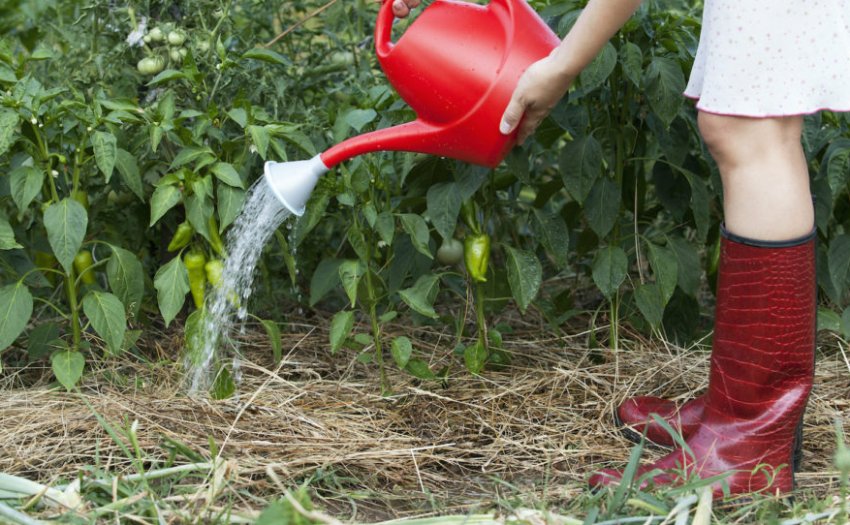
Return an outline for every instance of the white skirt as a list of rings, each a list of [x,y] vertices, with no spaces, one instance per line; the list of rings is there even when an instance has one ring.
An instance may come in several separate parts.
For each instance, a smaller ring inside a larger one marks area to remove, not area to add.
[[[706,0],[703,16],[703,26],[697,54],[685,95],[697,100],[697,109],[716,114],[762,117],[808,114],[821,110],[850,111],[850,0]]]

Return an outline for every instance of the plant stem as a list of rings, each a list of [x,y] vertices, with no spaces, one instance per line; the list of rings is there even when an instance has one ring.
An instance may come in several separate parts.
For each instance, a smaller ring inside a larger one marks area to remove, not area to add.
[[[489,344],[485,314],[484,309],[484,292],[482,284],[478,282],[474,282],[475,292],[475,305],[479,340],[489,355]]]
[[[375,348],[375,355],[379,368],[382,395],[389,394],[389,387],[383,360],[383,355],[381,341],[381,331],[377,313],[377,302],[371,276],[371,266],[373,245],[375,245],[373,236],[370,233],[367,245],[366,276],[366,283],[368,292],[369,312]]]
[[[48,150],[39,130],[37,125],[31,125],[34,136],[36,139],[39,151],[45,164],[45,169],[49,186],[51,192],[51,196],[54,202],[58,202],[60,200],[58,194],[52,174],[52,162]]]
[[[609,347],[616,352],[619,348],[619,309],[620,295],[618,289],[614,294],[610,302],[610,329],[609,334],[610,336]]]
[[[65,277],[65,285],[68,297],[71,316],[71,321],[73,333],[73,348],[78,351],[81,339],[81,332],[79,320],[79,314],[78,301],[75,283],[75,272],[73,266]]]

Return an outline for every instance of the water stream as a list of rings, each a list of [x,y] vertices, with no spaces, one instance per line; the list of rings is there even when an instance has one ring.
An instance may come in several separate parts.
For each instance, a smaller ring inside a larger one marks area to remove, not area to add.
[[[251,295],[255,269],[267,241],[291,214],[278,200],[261,178],[248,191],[241,211],[228,231],[225,241],[227,257],[224,261],[221,286],[209,289],[200,325],[193,335],[185,361],[187,372],[188,390],[190,395],[208,392],[217,366],[226,348],[236,348],[232,334],[242,326],[248,314],[247,310],[248,300]],[[238,352],[235,352],[233,376],[238,374]]]

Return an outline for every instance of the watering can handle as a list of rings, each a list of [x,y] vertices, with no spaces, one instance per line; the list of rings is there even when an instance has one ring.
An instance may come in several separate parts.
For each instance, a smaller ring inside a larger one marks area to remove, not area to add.
[[[385,57],[389,54],[393,47],[392,36],[392,26],[395,17],[392,8],[393,0],[383,0],[376,22],[375,33],[376,51],[379,56]]]

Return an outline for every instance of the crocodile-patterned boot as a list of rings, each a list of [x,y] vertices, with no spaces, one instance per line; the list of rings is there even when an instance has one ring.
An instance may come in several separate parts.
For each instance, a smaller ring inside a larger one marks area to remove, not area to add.
[[[700,422],[686,440],[692,455],[679,447],[655,463],[640,468],[635,479],[655,469],[663,472],[643,479],[643,485],[676,483],[694,475],[704,478],[728,473],[724,480],[731,494],[752,493],[761,491],[785,493],[794,488],[795,449],[801,445],[802,419],[813,382],[816,306],[815,257],[815,232],[804,238],[786,242],[765,242],[741,238],[723,231],[714,338],[709,381]],[[605,469],[591,477],[590,484],[597,487],[620,482],[621,472]],[[722,494],[721,481],[713,485],[715,496]]]

